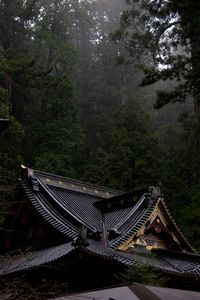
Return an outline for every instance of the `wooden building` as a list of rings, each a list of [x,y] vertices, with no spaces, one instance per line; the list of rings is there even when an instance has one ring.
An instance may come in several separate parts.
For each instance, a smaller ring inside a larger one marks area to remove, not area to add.
[[[0,276],[16,276],[22,274],[44,278],[50,280],[55,277],[70,285],[71,289],[80,290],[86,288],[110,285],[114,282],[114,275],[122,272],[126,267],[138,264],[151,266],[154,270],[158,270],[176,279],[175,287],[179,287],[178,282],[182,282],[185,288],[193,288],[193,284],[199,287],[200,269],[200,255],[196,253],[192,247],[180,231],[168,210],[159,188],[153,187],[128,193],[78,181],[24,167],[22,167],[22,176],[16,202],[13,206],[1,232],[1,253],[11,255],[0,262]]]

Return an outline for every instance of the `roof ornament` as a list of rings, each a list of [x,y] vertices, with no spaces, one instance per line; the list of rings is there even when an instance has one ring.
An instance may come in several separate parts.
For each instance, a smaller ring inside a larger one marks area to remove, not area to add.
[[[40,190],[39,184],[37,179],[32,169],[28,168],[22,164],[21,163],[22,175],[22,179],[26,180],[31,186],[34,192],[39,192]]]
[[[88,236],[87,229],[83,224],[80,229],[80,231],[78,237],[72,242],[72,246],[74,246],[76,248],[85,248],[89,246],[88,240]]]
[[[150,206],[153,202],[154,199],[156,199],[161,196],[161,194],[160,187],[158,186],[151,186],[149,187],[148,188],[148,192],[144,194],[144,198],[145,197],[143,202],[143,206],[146,208]]]
[[[22,164],[21,165],[21,169],[22,175],[21,175],[23,179],[30,179],[28,178],[32,177],[33,173],[33,170],[29,168]]]
[[[152,198],[156,198],[160,196],[161,196],[161,192],[160,187],[161,185],[160,182],[158,186],[150,186],[148,189],[150,193]]]

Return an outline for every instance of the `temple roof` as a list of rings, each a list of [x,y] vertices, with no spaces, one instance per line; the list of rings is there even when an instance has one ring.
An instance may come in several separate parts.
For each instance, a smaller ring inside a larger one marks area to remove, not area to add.
[[[145,226],[151,221],[159,207],[162,212],[164,220],[167,218],[168,225],[172,227],[177,240],[180,240],[182,250],[190,252],[193,251],[191,246],[182,235],[168,211],[158,188],[152,187],[130,193],[126,193],[112,189],[90,184],[75,180],[70,179],[47,173],[25,168],[22,181],[22,185],[27,196],[37,213],[53,227],[65,236],[72,239],[78,236],[81,226],[87,227],[89,238],[98,239],[102,234],[106,235],[104,238],[112,249],[116,249],[131,239],[144,229]]]
[[[61,234],[66,242],[60,245],[37,251],[28,253],[22,257],[17,257],[10,263],[6,260],[1,265],[0,275],[16,272],[47,264],[62,257],[66,257],[74,251],[78,251],[86,253],[116,262],[125,265],[132,265],[136,263],[144,263],[165,271],[166,272],[177,273],[181,275],[200,276],[200,255],[196,254],[191,246],[180,231],[170,214],[167,208],[159,189],[155,187],[151,187],[129,193],[82,182],[43,172],[23,167],[23,174],[21,183],[27,197],[27,201],[31,204],[34,211],[37,214],[52,228]],[[149,235],[152,231],[156,233],[163,230],[165,236],[176,247],[174,252],[169,249],[163,249],[145,246],[139,241],[142,236],[144,242],[158,237]]]
[[[1,262],[0,276],[32,269],[33,268],[45,266],[62,258],[67,258],[72,253],[76,251],[98,257],[118,263],[128,266],[131,266],[135,264],[143,264],[151,266],[156,269],[162,270],[168,273],[176,274],[182,276],[200,277],[200,255],[196,254],[176,252],[171,253],[168,251],[156,250],[145,254],[137,253],[131,254],[119,251],[114,251],[103,245],[99,241],[89,240],[88,247],[76,247],[71,242],[60,245],[37,251],[29,252],[19,256],[8,258]]]

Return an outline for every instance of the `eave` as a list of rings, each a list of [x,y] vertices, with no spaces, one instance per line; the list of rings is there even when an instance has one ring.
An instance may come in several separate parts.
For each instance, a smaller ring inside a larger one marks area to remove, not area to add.
[[[134,264],[148,265],[165,273],[169,273],[181,276],[186,276],[196,278],[200,276],[200,255],[176,252],[164,251],[160,250],[154,251],[149,251],[147,254],[143,253],[131,255],[129,253],[117,251],[113,251],[95,240],[88,240],[89,243],[87,247],[74,247],[71,242],[57,246],[42,250],[26,253],[22,256],[6,258],[1,262],[0,276],[5,276],[7,275],[30,270],[51,264],[63,258],[67,259],[69,255],[74,253],[87,254],[92,257],[96,257],[108,261],[126,266],[134,266]]]

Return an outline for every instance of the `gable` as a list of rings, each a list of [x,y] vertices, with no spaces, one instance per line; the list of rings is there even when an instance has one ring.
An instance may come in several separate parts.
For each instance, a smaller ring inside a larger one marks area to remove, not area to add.
[[[123,242],[116,250],[127,250],[130,248],[134,248],[139,247],[144,248],[148,250],[155,249],[160,249],[173,250],[185,252],[194,252],[192,247],[182,234],[174,221],[167,208],[163,198],[159,198],[154,208],[149,216],[146,220],[144,224],[138,229],[136,233],[132,235],[129,239]]]

